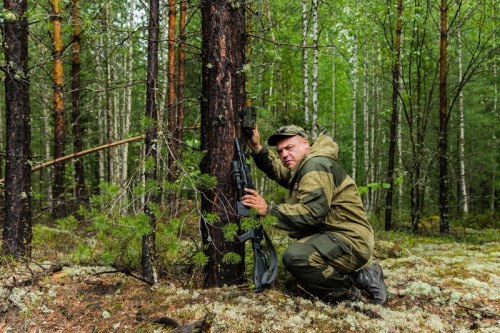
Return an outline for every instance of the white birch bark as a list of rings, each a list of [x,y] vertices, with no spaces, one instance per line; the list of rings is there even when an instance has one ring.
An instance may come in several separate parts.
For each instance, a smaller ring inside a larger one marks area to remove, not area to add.
[[[303,91],[304,115],[305,123],[309,125],[309,75],[308,60],[307,37],[307,29],[308,25],[307,14],[307,0],[302,0],[302,71]]]
[[[53,128],[50,123],[49,118],[50,120],[51,114],[48,108],[44,106],[51,105],[46,94],[42,94],[43,107],[44,131],[44,138],[53,138]],[[50,161],[53,157],[51,150],[51,140],[47,139],[44,144],[44,153],[45,153],[44,157],[45,161]],[[52,182],[50,181],[45,184],[46,188],[47,186],[46,191],[47,201],[51,203],[53,199],[52,192]],[[45,168],[42,171],[45,179],[53,179],[51,169],[53,168]]]
[[[319,55],[318,42],[318,0],[313,0],[312,4],[313,16],[313,69],[312,92],[312,107],[313,109],[312,114],[311,129],[311,133],[313,140],[316,139],[316,131],[315,126],[318,121],[318,59]]]
[[[318,41],[319,36],[318,31],[318,0],[312,0],[313,24],[313,67],[312,90],[312,113],[311,130],[312,140],[316,139],[317,134],[315,130],[315,126],[317,122],[318,112],[318,60],[319,56]]]
[[[122,138],[128,135],[130,128],[131,117],[132,109],[132,93],[133,71],[133,40],[131,36],[129,40],[128,55],[128,60],[126,56],[125,61],[127,64],[126,69],[126,73],[128,76],[128,80],[129,84],[125,92],[125,98],[124,108],[125,112],[124,117]],[[122,152],[122,169],[121,182],[125,183],[128,177],[128,145],[123,145]],[[135,0],[131,0],[130,6],[129,27],[129,32],[131,35],[134,28],[133,22],[135,11]]]
[[[357,35],[355,34],[353,38],[353,48],[352,63],[353,67],[352,74],[352,132],[352,167],[351,176],[355,181],[356,177],[356,173],[357,163],[356,157],[357,133],[356,135],[357,129],[357,124],[356,120],[357,114],[356,106],[357,94],[357,68],[358,64],[357,59],[357,51],[358,47],[357,42]]]
[[[491,194],[490,207],[491,213],[495,213],[496,191],[495,189],[496,185],[496,176],[497,162],[496,154],[491,154],[492,158],[493,171],[491,184],[492,184]],[[497,102],[498,91],[497,86],[497,67],[496,58],[493,58],[493,66],[494,88],[494,95],[492,111],[494,120],[498,125]],[[493,133],[493,151],[495,151],[498,146],[498,138]],[[492,17],[496,17],[496,13],[494,9],[497,1],[493,1],[493,13]],[[496,34],[493,34],[493,47],[496,48]]]
[[[102,53],[98,51],[95,56],[96,66],[96,71],[99,78],[97,85],[98,86],[97,101],[97,116],[99,139],[99,145],[103,145],[106,141],[106,122],[104,108],[104,99],[103,95],[105,90],[105,88],[102,83],[105,79],[105,75],[103,67],[101,65],[102,61],[104,61],[104,57]],[[104,150],[100,150],[98,153],[99,159],[98,163],[99,167],[99,181],[100,183],[104,182],[106,178],[106,174],[105,167],[106,154]],[[102,51],[105,47],[104,40],[102,34],[99,37],[99,45]]]
[[[463,95],[463,91],[461,90],[458,97],[458,105],[459,127],[459,164],[460,172],[459,176],[460,182],[460,189],[462,197],[462,211],[465,216],[468,212],[468,198],[466,185],[465,162],[465,139],[464,116]],[[457,33],[458,55],[458,71],[459,87],[462,83],[463,68],[462,61],[462,41],[461,30],[459,27]]]
[[[331,112],[332,116],[331,129],[332,136],[335,138],[336,130],[335,132],[336,122],[336,77],[335,72],[336,68],[335,53],[335,48],[332,48],[332,97]]]
[[[369,115],[368,104],[369,100],[368,87],[368,67],[367,63],[368,55],[366,39],[363,44],[363,51],[364,55],[363,64],[363,127],[364,131],[363,140],[364,170],[365,176],[365,181],[368,185],[370,176],[370,163],[369,144],[370,132]],[[372,211],[371,202],[371,195],[372,191],[370,190],[366,195],[364,199],[365,203],[365,207],[368,212]]]
[[[401,128],[402,124],[402,113],[403,101],[399,102],[397,107],[398,117],[398,121],[396,129],[397,141],[397,169],[399,172],[403,170],[402,149],[402,132]],[[398,215],[400,221],[402,217],[403,193],[403,182],[399,182],[397,186],[398,200]],[[403,90],[403,81],[402,72],[403,68],[402,66],[402,62],[400,62],[399,67],[399,73],[402,75],[399,75],[398,82],[399,87],[398,90],[401,94]],[[402,176],[401,174],[398,174],[398,178]],[[403,38],[403,33],[401,36],[401,41]]]

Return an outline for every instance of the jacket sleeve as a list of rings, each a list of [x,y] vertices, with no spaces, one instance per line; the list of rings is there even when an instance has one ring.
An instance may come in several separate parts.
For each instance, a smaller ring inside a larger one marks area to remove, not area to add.
[[[320,158],[311,158],[301,169],[296,180],[292,198],[286,203],[273,206],[267,212],[272,216],[278,217],[278,223],[275,227],[288,231],[294,231],[305,232],[309,231],[316,232],[325,227],[325,221],[330,210],[335,186],[331,169],[331,164]]]
[[[284,167],[280,159],[271,151],[267,145],[263,145],[263,147],[260,152],[252,154],[255,163],[257,167],[261,170],[271,179],[275,181],[280,185],[288,189],[288,185],[291,175],[290,170]]]

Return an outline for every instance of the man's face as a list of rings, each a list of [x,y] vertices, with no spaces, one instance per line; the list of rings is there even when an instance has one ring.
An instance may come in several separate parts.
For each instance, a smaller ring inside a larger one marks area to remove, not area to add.
[[[296,136],[288,137],[281,140],[277,142],[276,146],[277,152],[283,165],[287,168],[290,169],[297,165],[305,155],[309,152],[310,148],[309,144],[307,139],[297,135]]]

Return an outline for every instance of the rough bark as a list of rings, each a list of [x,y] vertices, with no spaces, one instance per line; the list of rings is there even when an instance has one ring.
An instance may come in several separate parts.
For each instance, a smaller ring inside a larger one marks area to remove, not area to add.
[[[72,91],[71,95],[72,103],[72,120],[73,142],[73,151],[77,153],[83,150],[82,133],[80,103],[80,79],[81,61],[80,52],[81,48],[80,37],[81,29],[79,0],[72,0],[71,10],[73,30],[73,45],[72,62],[71,79]],[[75,185],[74,194],[77,204],[81,202],[84,198],[85,189],[84,172],[83,161],[81,157],[74,160],[74,169]]]
[[[64,113],[64,103],[63,99],[64,87],[63,73],[62,44],[62,26],[61,5],[60,0],[51,0],[52,10],[51,20],[53,27],[52,33],[53,43],[53,70],[52,74],[53,82],[53,107],[54,129],[54,159],[64,156],[65,144]],[[54,203],[52,212],[54,218],[64,217],[66,213],[64,198],[64,189],[65,167],[65,163],[59,163],[54,169],[54,174],[53,195]]]
[[[468,214],[469,208],[469,200],[467,190],[466,176],[465,165],[465,122],[464,115],[463,92],[464,91],[460,90],[458,98],[458,106],[459,128],[459,136],[458,140],[459,154],[459,184],[461,200],[462,212],[464,216]],[[459,86],[462,86],[463,76],[463,65],[462,46],[462,42],[461,27],[459,27],[457,31],[458,63],[458,80]]]
[[[319,66],[318,62],[319,54],[318,41],[319,37],[318,26],[318,0],[312,0],[312,10],[313,32],[313,57],[312,90],[312,112],[311,127],[312,139],[316,138],[315,126],[317,122],[318,114],[318,76]]]
[[[309,122],[309,76],[308,53],[307,43],[308,27],[308,21],[307,2],[306,0],[302,0],[302,66],[303,98],[304,107],[303,108],[305,123],[308,124]]]
[[[236,193],[231,167],[231,163],[234,157],[234,139],[236,135],[235,125],[237,112],[245,106],[245,76],[242,70],[245,60],[245,7],[235,6],[225,0],[208,0],[202,2],[202,89],[201,108],[202,112],[201,123],[201,147],[206,153],[201,162],[200,168],[203,173],[217,178],[217,185],[212,189],[203,191],[201,207],[203,214],[201,221],[201,227],[204,250],[209,260],[204,269],[204,287],[212,287],[243,282],[244,263],[233,264],[223,261],[223,256],[229,252],[243,254],[244,247],[236,241],[226,240],[222,232],[222,226],[237,220],[234,212]],[[206,217],[209,213],[218,215],[218,221],[207,221]]]
[[[146,160],[153,160],[152,165],[145,170],[145,174],[146,184],[156,182],[158,178],[157,173],[157,155],[156,144],[158,136],[157,133],[158,115],[156,97],[156,93],[158,85],[158,53],[159,31],[159,0],[150,0],[149,11],[148,46],[148,60],[146,90],[146,117],[150,119],[153,124],[150,128],[146,130],[145,147],[145,152]],[[141,264],[144,277],[152,283],[156,283],[157,279],[157,274],[155,264],[156,239],[155,235],[156,227],[156,218],[152,205],[157,204],[157,197],[153,190],[149,189],[146,193],[145,198],[145,212],[149,219],[150,232],[142,237],[142,251]]]
[[[167,100],[168,120],[168,129],[171,139],[169,142],[169,148],[170,154],[168,158],[169,177],[168,178],[172,183],[177,178],[176,163],[178,146],[177,135],[176,137],[178,122],[178,113],[176,89],[177,82],[176,77],[176,51],[175,47],[177,39],[176,36],[176,23],[177,7],[175,0],[168,0],[168,18],[168,62],[167,66],[168,76]],[[175,196],[170,199],[175,202]]]
[[[25,15],[27,8],[27,1],[4,0],[4,10],[16,16],[14,18],[3,20],[3,45],[5,52],[5,65],[3,69],[5,73],[6,125],[6,164],[5,203],[6,207],[3,228],[3,236],[2,249],[4,254],[9,254],[18,257],[29,257],[31,253],[32,230],[31,191],[31,158],[30,141],[31,137],[28,65],[28,23]]]
[[[447,40],[448,33],[447,22],[448,5],[446,0],[441,0],[440,15],[440,47],[439,76],[439,99],[440,103],[439,116],[439,141],[438,145],[439,165],[439,195],[440,217],[440,234],[446,234],[449,232],[448,181],[448,136],[447,125],[448,121],[447,94]]]
[[[392,84],[392,108],[389,139],[389,150],[387,172],[387,182],[390,186],[387,190],[386,199],[385,222],[385,230],[390,230],[392,226],[393,199],[394,189],[394,171],[397,135],[398,113],[399,80],[400,74],[401,48],[402,20],[402,15],[403,5],[402,0],[398,0],[396,31],[396,36],[394,48],[394,54]]]
[[[352,153],[351,157],[352,165],[352,170],[351,175],[353,179],[356,179],[357,159],[357,105],[357,71],[358,61],[357,57],[358,45],[358,39],[356,33],[353,37],[353,51],[352,60],[353,64],[352,77]]]

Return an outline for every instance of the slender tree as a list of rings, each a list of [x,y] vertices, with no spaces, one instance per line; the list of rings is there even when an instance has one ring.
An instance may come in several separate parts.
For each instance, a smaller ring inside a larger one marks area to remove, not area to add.
[[[177,85],[176,74],[177,70],[176,61],[176,49],[175,47],[177,39],[176,34],[176,26],[177,4],[175,0],[168,0],[168,18],[168,63],[167,67],[168,75],[167,101],[168,105],[168,129],[171,136],[171,139],[169,143],[170,155],[168,160],[169,174],[169,181],[174,181],[177,177],[175,169],[176,168],[176,164],[178,145],[178,139],[176,135],[178,123],[178,113],[176,89]],[[172,200],[176,200],[175,198],[171,198]]]
[[[458,145],[459,151],[459,184],[461,199],[462,213],[467,216],[469,209],[469,200],[467,192],[465,165],[465,131],[464,108],[463,90],[460,90],[458,98],[458,107],[459,129]],[[458,71],[458,85],[462,87],[463,75],[463,63],[461,27],[458,27],[457,33]]]
[[[244,262],[237,263],[222,260],[228,252],[243,254],[243,246],[236,241],[227,241],[224,237],[222,230],[224,226],[236,220],[234,212],[236,193],[231,167],[234,156],[234,140],[236,136],[235,126],[237,114],[245,105],[245,76],[242,70],[245,63],[245,6],[235,6],[226,0],[204,0],[202,4],[202,48],[201,149],[206,152],[201,162],[201,173],[217,177],[217,187],[203,192],[201,207],[202,212],[201,225],[204,252],[208,258],[204,271],[204,286],[211,287],[243,282]]]
[[[52,10],[51,19],[52,23],[53,53],[53,70],[52,74],[53,84],[53,107],[54,129],[54,159],[64,156],[65,144],[64,113],[64,101],[63,96],[64,90],[63,67],[62,50],[63,52],[62,35],[62,22],[61,5],[60,0],[51,0]],[[65,215],[64,191],[65,163],[58,163],[54,168],[53,199],[54,199],[53,214],[54,218],[59,218]]]
[[[351,158],[352,168],[351,175],[353,179],[356,179],[357,159],[357,103],[357,81],[358,59],[358,38],[356,32],[353,37],[352,71],[352,118],[352,153]]]
[[[312,111],[311,128],[312,138],[315,139],[316,137],[315,126],[317,122],[318,116],[318,110],[319,106],[318,97],[318,82],[319,60],[319,33],[318,22],[319,18],[318,9],[318,0],[312,0],[312,12],[313,34],[312,40],[313,44],[313,57],[312,90]]]
[[[387,172],[387,182],[389,185],[386,196],[385,225],[385,230],[390,230],[392,226],[393,199],[394,187],[394,171],[397,135],[398,111],[399,85],[401,53],[402,16],[403,6],[402,0],[398,0],[397,12],[396,35],[394,46],[394,56],[392,74],[392,109],[390,127],[389,150]]]
[[[439,136],[438,143],[439,165],[439,195],[440,217],[440,232],[446,235],[449,231],[449,215],[448,178],[448,132],[447,128],[448,120],[448,108],[447,85],[447,50],[448,28],[447,18],[448,12],[448,5],[446,0],[441,0],[440,13],[440,47],[439,70]]]
[[[310,119],[309,102],[309,76],[308,53],[308,46],[307,48],[308,40],[308,21],[307,0],[302,0],[302,73],[303,93],[302,91],[304,105],[303,110],[305,123],[309,124]],[[274,34],[273,39],[274,41]]]
[[[3,46],[5,54],[5,64],[3,68],[5,75],[6,131],[7,139],[6,160],[5,203],[6,207],[3,228],[2,247],[3,253],[13,255],[17,257],[29,257],[31,253],[32,230],[31,191],[31,150],[30,146],[31,136],[28,64],[28,25],[26,13],[27,7],[27,0],[16,1],[12,0],[4,0],[3,39]]]
[[[158,54],[159,32],[159,0],[150,0],[149,5],[148,49],[147,81],[146,84],[146,116],[151,122],[150,127],[146,130],[145,147],[146,164],[145,173],[146,183],[149,187],[157,181],[157,155],[156,144],[158,137],[158,115],[156,97],[156,93],[158,85]],[[155,265],[156,237],[156,219],[154,206],[159,202],[154,189],[147,189],[145,200],[145,212],[149,219],[150,231],[142,238],[142,252],[141,263],[144,277],[153,284],[157,282],[157,274]]]
[[[80,52],[81,48],[80,35],[81,31],[80,8],[80,4],[79,0],[72,0],[71,9],[73,32],[73,49],[72,58],[71,81],[72,117],[73,145],[73,151],[76,153],[83,150],[80,102],[80,81],[81,61]],[[84,172],[83,161],[81,157],[74,160],[75,178],[75,188],[74,192],[77,203],[83,199],[85,190]]]

